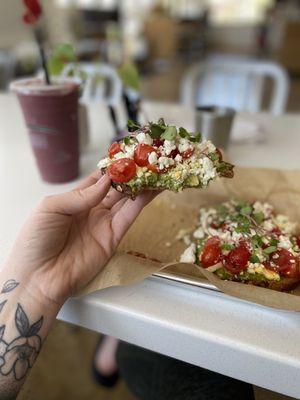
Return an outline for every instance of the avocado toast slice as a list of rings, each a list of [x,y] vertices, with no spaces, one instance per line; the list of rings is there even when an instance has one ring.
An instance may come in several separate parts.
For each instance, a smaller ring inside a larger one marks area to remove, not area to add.
[[[275,213],[271,204],[258,202],[250,203],[231,200],[214,207],[200,209],[200,217],[198,226],[192,234],[185,237],[185,242],[190,244],[181,256],[180,262],[190,262],[198,264],[209,271],[217,275],[220,279],[240,282],[282,291],[290,291],[300,283],[300,237],[297,233],[297,224],[289,220],[286,216]]]
[[[122,140],[111,145],[108,152],[108,156],[99,162],[98,166],[103,173],[108,173],[112,181],[112,185],[118,190],[133,198],[145,190],[157,190],[161,191],[167,189],[177,192],[187,188],[204,188],[212,181],[220,177],[233,178],[233,165],[223,161],[221,152],[208,140],[201,141],[201,133],[192,134],[182,127],[178,128],[172,125],[167,125],[162,118],[156,123],[150,123],[144,126],[140,126],[130,123],[131,132]]]

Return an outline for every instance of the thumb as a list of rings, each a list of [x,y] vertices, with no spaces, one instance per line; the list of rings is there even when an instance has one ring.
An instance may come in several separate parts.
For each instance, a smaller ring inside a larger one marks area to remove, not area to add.
[[[94,207],[102,201],[108,192],[110,188],[110,179],[107,175],[103,175],[101,179],[94,184],[84,189],[78,189],[68,192],[57,195],[47,197],[42,201],[41,205],[42,211],[54,212],[71,215],[77,214],[81,212],[86,211]]]

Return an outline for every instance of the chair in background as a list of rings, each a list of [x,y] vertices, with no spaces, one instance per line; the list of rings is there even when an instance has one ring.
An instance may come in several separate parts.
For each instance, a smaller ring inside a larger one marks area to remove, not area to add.
[[[116,70],[108,64],[102,63],[98,63],[80,62],[82,63],[68,64],[64,69],[62,75],[65,76],[74,75],[84,80],[84,86],[81,98],[82,102],[99,101],[104,102],[110,106],[117,106],[120,104],[122,96],[122,83]]]
[[[273,90],[268,111],[274,115],[280,114],[285,111],[289,89],[289,80],[286,72],[281,66],[275,63],[265,61],[246,59],[242,59],[238,57],[215,56],[205,62],[194,65],[186,73],[182,81],[180,93],[180,98],[182,103],[189,106],[205,106],[209,105],[229,107],[233,108],[238,111],[247,111],[253,113],[261,111],[265,86],[267,78],[271,79],[273,84]]]

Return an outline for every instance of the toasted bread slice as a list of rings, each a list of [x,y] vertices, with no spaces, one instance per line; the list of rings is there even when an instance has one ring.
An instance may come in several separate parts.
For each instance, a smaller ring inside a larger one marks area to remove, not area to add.
[[[157,124],[151,123],[143,127],[138,127],[136,131],[120,141],[113,143],[109,150],[108,157],[101,160],[98,165],[103,174],[107,173],[111,178],[112,186],[129,197],[134,198],[144,190],[154,190],[161,191],[166,189],[177,192],[187,188],[202,188],[208,186],[210,182],[220,177],[233,178],[233,165],[223,161],[221,152],[209,141],[201,141],[201,134],[192,135],[184,129],[166,125],[161,119]]]
[[[232,275],[227,272],[225,277],[224,275],[216,273],[221,279],[226,280],[238,282],[256,286],[268,288],[274,290],[280,291],[289,292],[297,287],[300,281],[300,277],[296,278],[280,277],[280,280],[274,280],[262,279],[262,276],[259,274],[252,274],[249,277],[245,278],[238,275]]]
[[[250,202],[230,200],[214,207],[201,208],[197,227],[187,238],[189,245],[182,254],[180,260],[184,262],[191,262],[196,263],[216,275],[223,280],[234,281],[268,288],[281,291],[289,291],[297,287],[300,282],[300,237],[296,222],[281,214],[277,214],[271,204],[259,202]]]

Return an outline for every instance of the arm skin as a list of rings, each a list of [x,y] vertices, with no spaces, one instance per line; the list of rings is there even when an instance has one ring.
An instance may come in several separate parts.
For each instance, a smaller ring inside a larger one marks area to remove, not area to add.
[[[15,399],[28,373],[40,351],[42,343],[49,332],[59,310],[67,298],[82,288],[101,271],[113,254],[122,237],[145,205],[154,198],[154,194],[150,192],[140,195],[134,202],[110,188],[110,180],[106,175],[100,178],[100,172],[96,171],[71,192],[44,198],[33,212],[23,227],[6,262],[0,272],[0,396],[2,400]]]

